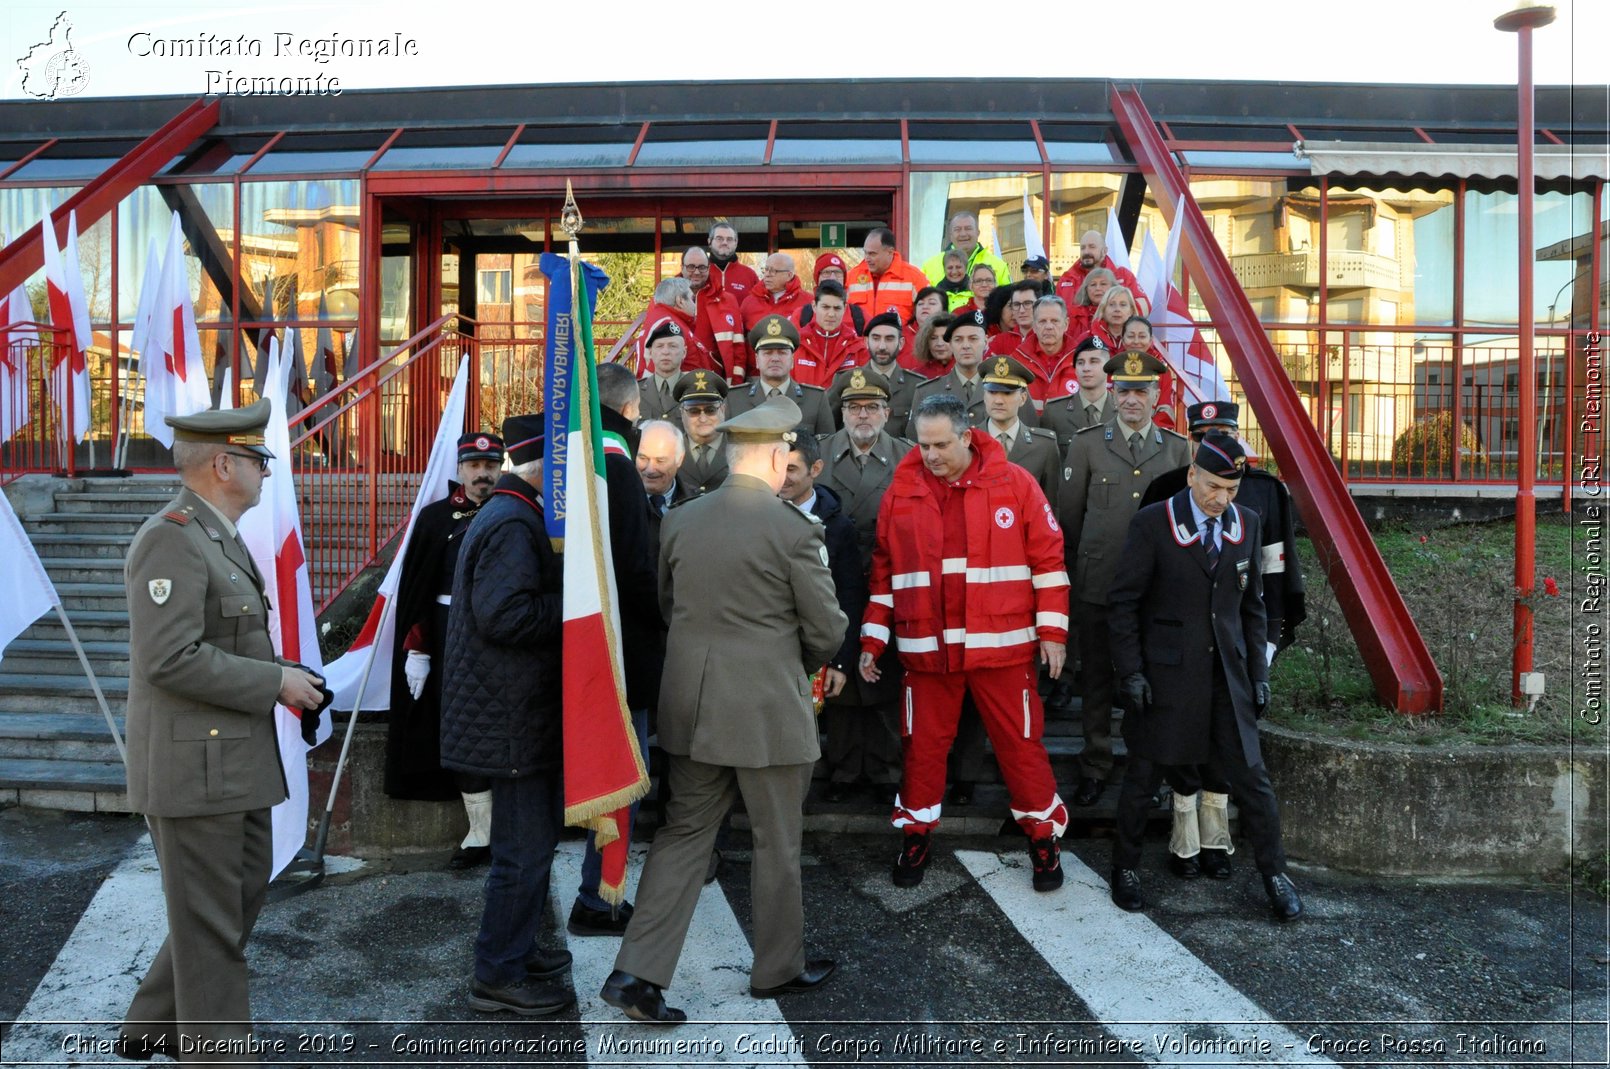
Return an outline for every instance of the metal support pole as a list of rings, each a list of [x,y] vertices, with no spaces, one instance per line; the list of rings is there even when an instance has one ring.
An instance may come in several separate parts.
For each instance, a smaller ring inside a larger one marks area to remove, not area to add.
[[[1534,29],[1554,21],[1554,7],[1523,3],[1494,21],[1495,28],[1517,34],[1518,54],[1517,197],[1519,260],[1518,299],[1518,337],[1519,419],[1518,423],[1512,688],[1512,704],[1523,706],[1523,678],[1533,670],[1533,616],[1530,600],[1534,592],[1536,520],[1536,365],[1534,347],[1534,144],[1535,130],[1531,35]]]

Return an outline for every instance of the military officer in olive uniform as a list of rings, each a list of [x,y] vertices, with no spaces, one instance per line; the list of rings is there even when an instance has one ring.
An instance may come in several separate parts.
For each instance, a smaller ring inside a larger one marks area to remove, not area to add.
[[[945,328],[945,339],[951,345],[953,356],[952,367],[944,376],[927,381],[915,389],[913,400],[913,411],[928,397],[947,394],[958,398],[967,406],[970,421],[974,427],[981,427],[988,419],[984,400],[983,377],[980,370],[988,340],[986,316],[981,309],[955,317]],[[1033,405],[1026,405],[1019,416],[1024,425],[1034,427],[1040,425]],[[913,420],[908,420],[904,436],[914,440],[916,431]]]
[[[166,418],[174,433],[173,458],[184,486],[179,495],[139,529],[130,547],[125,569],[130,619],[127,769],[130,807],[145,815],[160,866],[169,924],[168,936],[133,998],[117,1041],[118,1054],[135,1059],[190,1050],[183,1060],[254,1063],[244,948],[263,902],[272,864],[270,808],[288,796],[274,725],[276,702],[301,711],[320,708],[322,679],[276,657],[266,623],[270,606],[263,580],[235,529],[240,516],[259,502],[272,455],[263,443],[271,403],[266,399],[242,409]]]
[[[823,471],[816,482],[827,487],[840,499],[842,511],[855,526],[862,575],[869,575],[875,542],[878,511],[897,464],[913,447],[911,442],[887,434],[891,413],[891,383],[871,365],[842,372],[829,397],[843,418],[844,429],[822,440]],[[857,777],[871,782],[875,799],[892,805],[900,781],[901,749],[898,720],[901,673],[898,655],[891,645],[877,661],[882,674],[876,682],[867,682],[853,664],[847,667],[845,685],[836,697],[829,698],[823,708],[824,756],[831,777],[823,800],[842,801]]]
[[[679,496],[686,498],[697,497],[719,486],[727,475],[725,438],[718,428],[727,415],[728,383],[712,371],[701,369],[683,375],[674,388],[673,395],[680,408],[683,429],[687,439],[685,458],[676,475]]]
[[[987,357],[982,366],[985,403],[988,420],[979,428],[1001,443],[1009,461],[1022,467],[1037,479],[1052,509],[1056,508],[1062,472],[1061,455],[1054,432],[1025,425],[1020,418],[1024,411],[1034,411],[1029,401],[1028,385],[1037,377],[1027,365],[1010,356]]]
[[[636,907],[601,997],[635,1019],[675,1024],[686,1015],[667,1006],[662,992],[674,976],[722,819],[741,794],[755,831],[751,894],[755,953],[749,992],[758,999],[813,988],[832,975],[834,962],[805,959],[800,857],[804,805],[819,750],[810,676],[840,649],[849,620],[837,605],[820,521],[780,499],[800,409],[785,396],[722,423],[731,445],[731,475],[717,491],[669,511],[663,522],[659,572],[660,600],[670,628],[659,702],[659,740],[668,757],[671,798],[641,875]]]
[[[904,336],[898,314],[886,312],[872,318],[866,325],[866,336],[869,358],[866,368],[875,371],[888,382],[888,426],[898,431],[906,427],[914,402],[916,389],[929,380],[915,372],[900,365],[898,359]],[[849,380],[855,369],[846,369],[837,373],[829,395],[830,407],[833,411],[836,426],[844,426],[840,405],[832,401],[832,393]]]
[[[656,419],[673,420],[677,418],[677,404],[673,395],[674,389],[684,374],[682,367],[686,353],[686,339],[679,324],[674,320],[667,318],[658,323],[645,339],[645,352],[649,365],[649,375],[639,381],[640,404],[638,422],[645,422]]]
[[[1090,806],[1099,799],[1112,766],[1111,725],[1115,689],[1108,625],[1108,584],[1122,563],[1119,556],[1130,521],[1152,479],[1190,461],[1189,444],[1185,436],[1156,427],[1152,421],[1159,395],[1158,381],[1167,366],[1147,352],[1130,351],[1111,358],[1104,367],[1112,382],[1116,415],[1106,423],[1079,431],[1069,445],[1057,509],[1064,532],[1073,599],[1070,616],[1078,623],[1084,745],[1079,761],[1080,779],[1073,800],[1075,805]]]
[[[832,412],[823,389],[795,382],[792,377],[794,357],[800,341],[797,327],[784,316],[773,314],[760,319],[748,333],[748,342],[758,372],[754,381],[734,389],[727,398],[730,415],[736,416],[749,411],[773,397],[786,396],[801,410],[803,425],[813,428],[818,435],[831,434],[835,428]]]
[[[1065,457],[1073,436],[1086,427],[1100,425],[1113,418],[1116,412],[1112,396],[1107,386],[1105,365],[1110,356],[1101,340],[1093,335],[1080,342],[1074,358],[1074,365],[1077,387],[1068,395],[1047,400],[1040,415],[1041,426],[1056,433],[1060,451]]]

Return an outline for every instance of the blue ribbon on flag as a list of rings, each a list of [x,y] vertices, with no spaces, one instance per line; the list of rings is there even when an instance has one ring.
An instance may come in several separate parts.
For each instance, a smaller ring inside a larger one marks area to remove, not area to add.
[[[569,448],[570,408],[573,378],[578,364],[580,333],[576,328],[573,305],[569,256],[543,252],[538,265],[548,281],[547,290],[543,398],[547,432],[547,444],[544,466],[544,496],[551,506],[544,517],[549,538],[561,539],[565,536],[566,498],[566,462]],[[585,305],[590,320],[598,294],[608,283],[608,277],[600,268],[582,261],[582,282],[586,286]]]

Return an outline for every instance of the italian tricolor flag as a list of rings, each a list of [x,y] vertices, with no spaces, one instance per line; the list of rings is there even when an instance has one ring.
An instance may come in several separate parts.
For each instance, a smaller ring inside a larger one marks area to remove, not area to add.
[[[623,836],[630,804],[648,793],[649,779],[628,708],[622,668],[618,601],[612,563],[605,468],[606,446],[599,415],[589,285],[576,287],[569,340],[573,343],[572,360],[559,360],[555,367],[569,371],[568,382],[549,381],[546,393],[551,404],[559,393],[567,416],[562,457],[549,444],[548,463],[563,463],[564,568],[563,699],[565,822],[594,831],[603,862],[599,893],[609,903],[623,901],[628,845]],[[556,280],[569,289],[571,272],[568,263]],[[550,286],[550,305],[561,296]]]

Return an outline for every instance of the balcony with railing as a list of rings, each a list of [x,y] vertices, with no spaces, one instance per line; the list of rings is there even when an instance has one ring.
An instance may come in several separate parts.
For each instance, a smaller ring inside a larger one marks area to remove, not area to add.
[[[1242,288],[1248,291],[1275,288],[1319,289],[1321,282],[1319,252],[1311,248],[1288,252],[1258,253],[1230,256],[1231,267]],[[1376,253],[1352,250],[1330,250],[1326,259],[1325,281],[1333,289],[1371,288],[1395,290],[1402,288],[1399,260]]]

